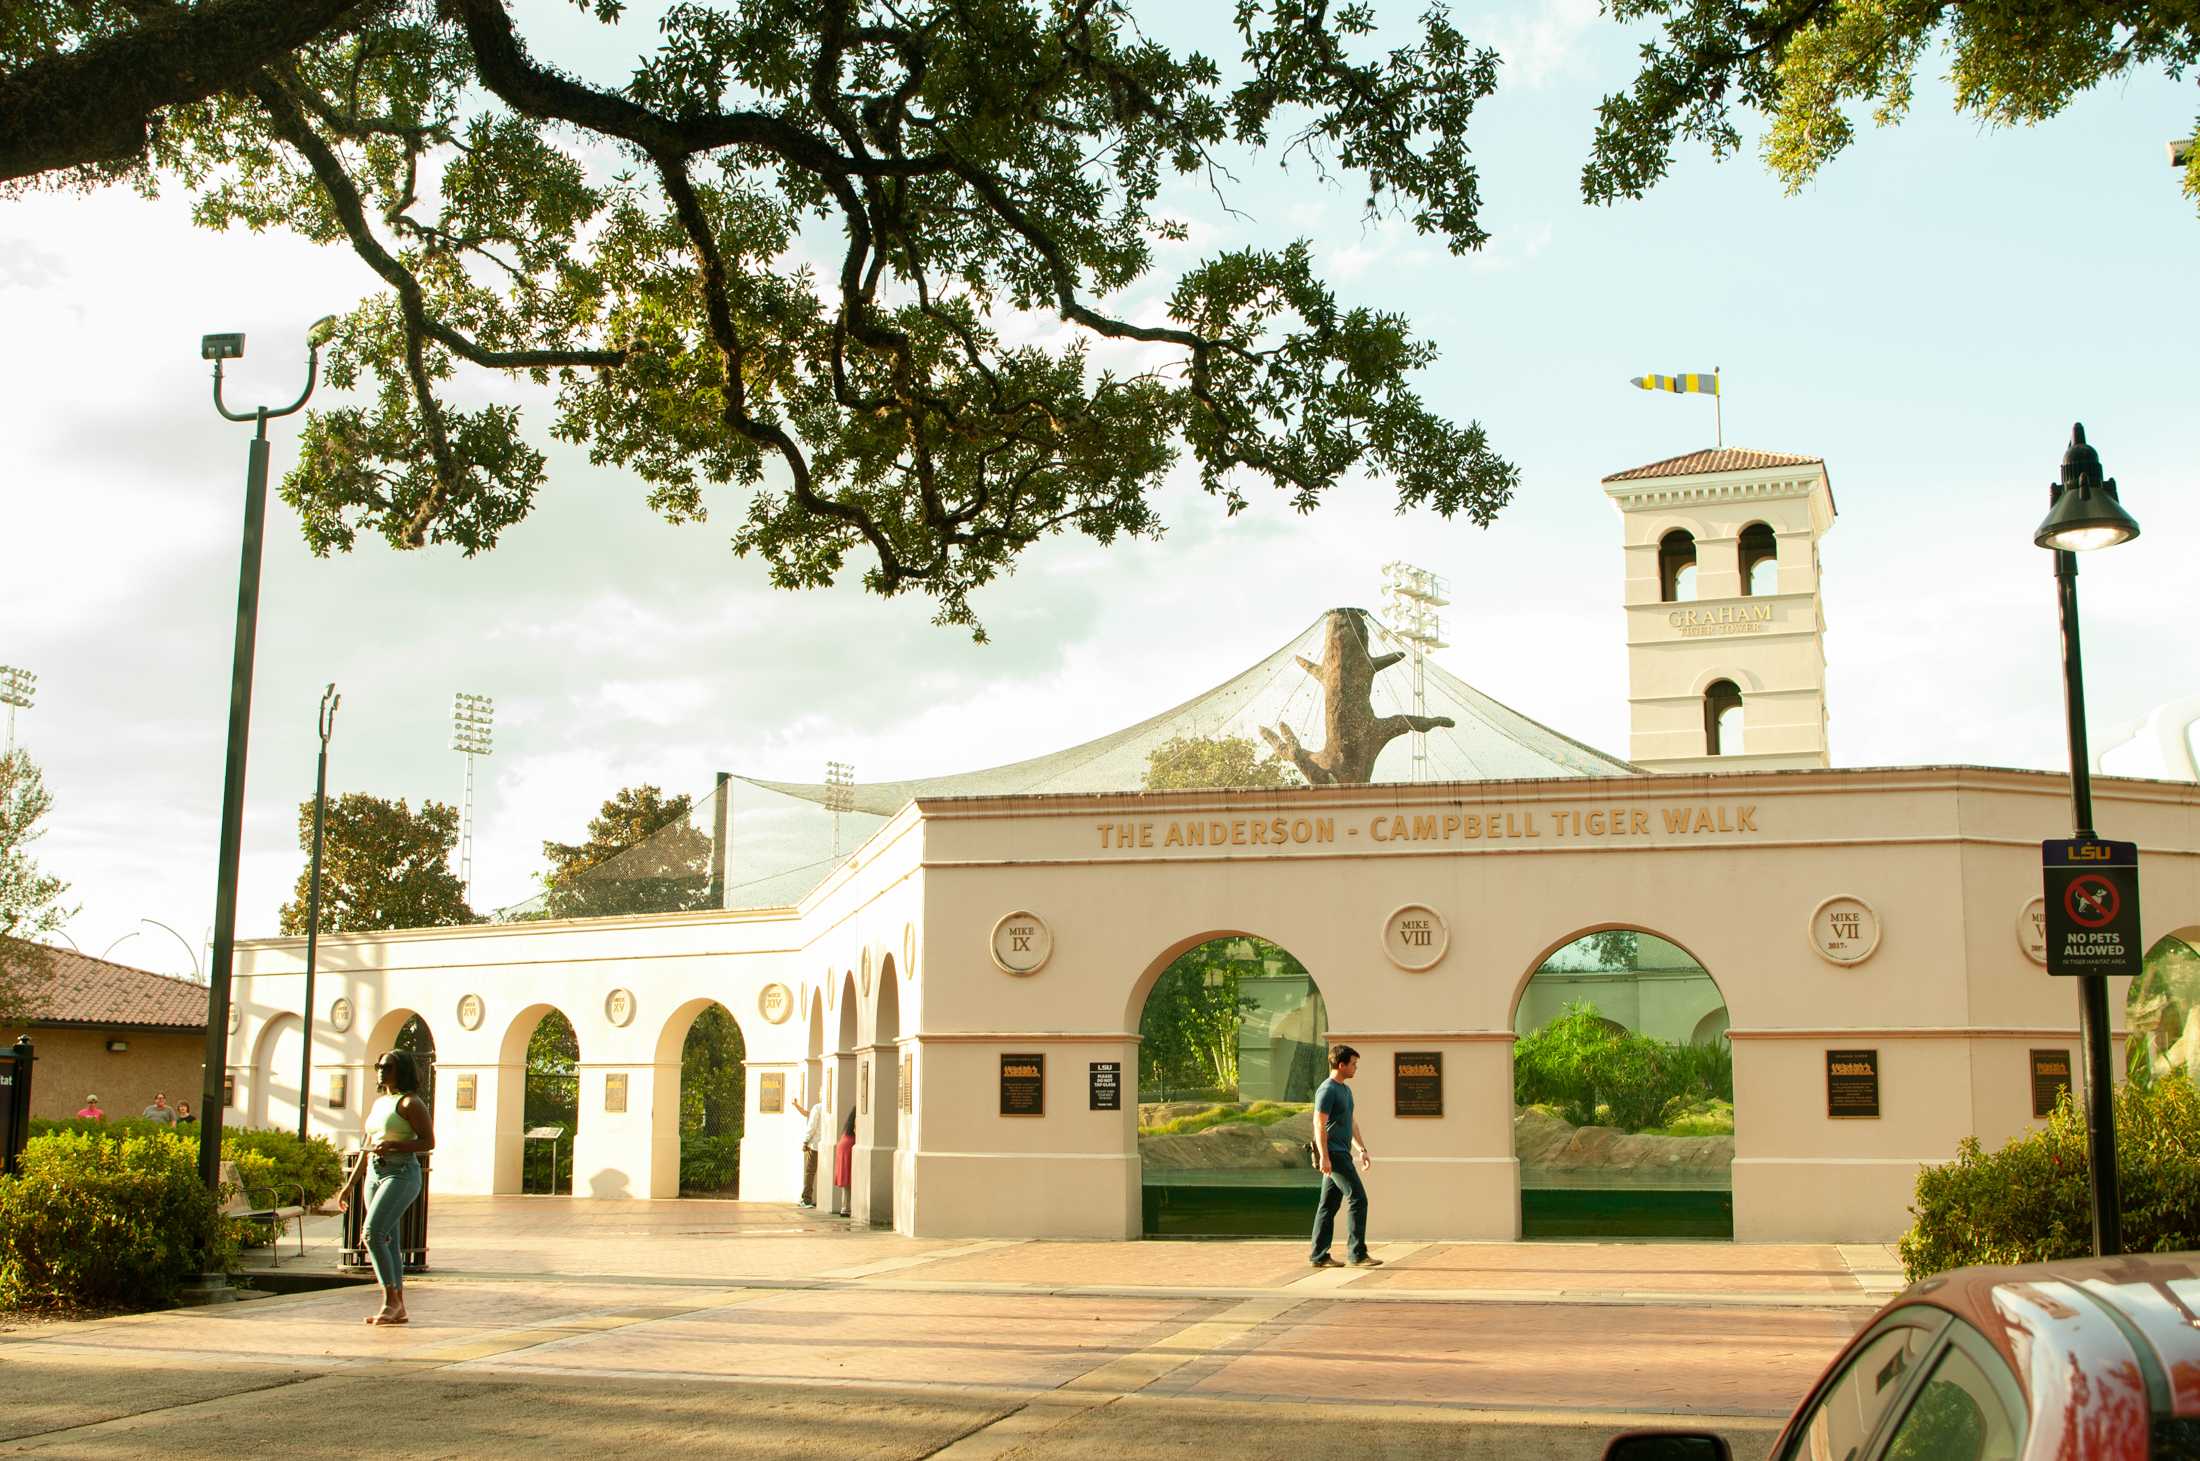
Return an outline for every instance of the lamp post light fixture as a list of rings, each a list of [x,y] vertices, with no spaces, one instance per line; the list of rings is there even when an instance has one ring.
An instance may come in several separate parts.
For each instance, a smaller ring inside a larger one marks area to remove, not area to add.
[[[833,837],[833,856],[836,860],[841,854],[841,817],[854,811],[854,780],[852,764],[828,760],[825,781],[826,792],[825,805],[832,815]]]
[[[475,783],[475,757],[493,754],[494,701],[492,697],[460,692],[453,696],[451,749],[465,755],[465,779],[461,807],[458,875],[464,887],[467,903],[471,907],[472,885],[471,856]]]
[[[243,334],[212,334],[202,337],[202,358],[213,363],[213,399],[218,413],[226,420],[256,424],[249,446],[219,843],[217,892],[208,975],[208,1016],[202,1075],[199,1175],[209,1190],[218,1191],[224,1118],[224,1082],[228,1061],[228,1030],[257,613],[266,506],[269,444],[267,422],[302,410],[317,384],[319,350],[333,336],[335,317],[318,320],[308,332],[308,378],[302,393],[288,406],[234,412],[223,399],[223,364],[244,355]]]
[[[1425,660],[1428,653],[1444,646],[1438,609],[1449,604],[1444,580],[1433,572],[1401,561],[1394,561],[1384,566],[1385,613],[1394,636],[1409,647],[1412,666],[1413,715],[1426,716]],[[1430,779],[1426,733],[1416,730],[1412,737],[1412,781],[1418,783]]]
[[[6,750],[11,755],[15,745],[16,714],[17,710],[31,708],[35,698],[36,674],[14,666],[0,666],[0,702],[8,707],[6,738]]]
[[[2063,673],[2074,835],[2081,839],[2095,839],[2085,718],[2076,553],[2119,545],[2139,536],[2140,526],[2121,505],[2114,480],[2104,479],[2098,453],[2086,441],[2082,424],[2076,424],[2063,460],[2059,480],[2050,487],[2050,509],[2034,534],[2035,545],[2054,551],[2063,656]],[[2112,1054],[2106,974],[2078,975],[2082,1042],[2084,1047],[2095,1256],[2121,1254],[2119,1187],[2111,1074]]]
[[[326,796],[326,777],[329,743],[341,697],[332,681],[324,690],[318,717],[319,746],[308,892],[308,924],[303,1006],[303,1043],[298,1110],[298,1135],[301,1142],[306,1139],[310,1104],[315,989]]]

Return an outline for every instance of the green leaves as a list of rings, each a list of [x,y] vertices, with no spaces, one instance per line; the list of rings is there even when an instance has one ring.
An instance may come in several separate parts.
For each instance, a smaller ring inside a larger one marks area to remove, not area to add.
[[[458,810],[431,800],[414,814],[402,798],[394,802],[358,792],[330,799],[325,818],[320,911],[321,933],[443,926],[477,921],[465,902],[465,888],[448,864],[458,837]],[[292,900],[281,907],[278,926],[286,936],[306,933],[311,871],[310,856],[298,876]],[[315,803],[309,798],[299,806],[299,846],[310,854]]]

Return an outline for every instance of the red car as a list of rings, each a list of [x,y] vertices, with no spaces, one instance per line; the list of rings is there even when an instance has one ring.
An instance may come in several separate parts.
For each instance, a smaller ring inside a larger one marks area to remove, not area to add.
[[[2200,1252],[1960,1269],[1925,1279],[1896,1297],[1833,1361],[1784,1429],[1770,1454],[1773,1461],[2200,1461]],[[1727,1461],[1729,1447],[1709,1432],[1635,1431],[1612,1440],[1606,1461]]]

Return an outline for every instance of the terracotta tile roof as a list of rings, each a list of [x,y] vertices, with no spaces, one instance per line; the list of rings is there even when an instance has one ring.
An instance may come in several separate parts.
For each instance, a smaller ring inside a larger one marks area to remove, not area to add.
[[[205,1029],[209,991],[194,982],[99,959],[64,948],[50,948],[50,979],[31,995],[28,1021],[31,1025],[56,1023]]]
[[[1605,483],[1731,471],[1754,470],[1824,463],[1821,457],[1766,452],[1736,448],[1699,450],[1608,475],[1601,480]]]

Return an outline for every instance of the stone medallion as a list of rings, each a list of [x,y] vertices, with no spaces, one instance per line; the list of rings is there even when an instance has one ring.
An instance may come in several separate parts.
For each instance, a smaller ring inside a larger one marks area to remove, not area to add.
[[[457,1019],[462,1028],[469,1030],[477,1029],[481,1025],[484,1015],[484,1003],[478,994],[468,993],[461,997],[457,1005]]]
[[[1448,950],[1448,928],[1443,917],[1427,905],[1409,904],[1394,911],[1385,922],[1382,935],[1384,953],[1395,965],[1410,972],[1423,972],[1435,966]]]
[[[2045,926],[2045,897],[2033,897],[2020,908],[2016,921],[2016,933],[2019,944],[2026,956],[2035,963],[2044,966],[2047,961],[2047,940]]]
[[[341,997],[332,1002],[329,1009],[329,1024],[336,1033],[347,1033],[354,1023],[354,1008],[350,999]]]
[[[869,998],[871,991],[872,967],[872,952],[867,944],[862,953],[860,969],[860,986],[862,997]]]
[[[1809,919],[1808,934],[1812,948],[1828,961],[1841,966],[1854,966],[1869,958],[1877,948],[1881,934],[1879,916],[1870,904],[1855,896],[1841,895],[1821,901]]]
[[[916,957],[916,937],[913,923],[905,925],[902,944],[903,955],[901,972],[905,980],[911,980],[915,977]]]
[[[227,1032],[232,1035],[238,1032],[241,1024],[241,1010],[238,1004],[231,1002],[227,1008]]]
[[[607,994],[604,1006],[606,1019],[615,1027],[625,1027],[632,1021],[636,1008],[635,997],[629,989],[615,988]]]
[[[760,1015],[768,1022],[774,1024],[784,1024],[792,1013],[794,1006],[794,997],[785,985],[780,983],[769,983],[759,991],[758,1006]]]
[[[990,954],[995,965],[1005,973],[1021,977],[1035,974],[1051,956],[1052,932],[1041,918],[1027,911],[1018,911],[1005,916],[994,926],[990,946]]]

